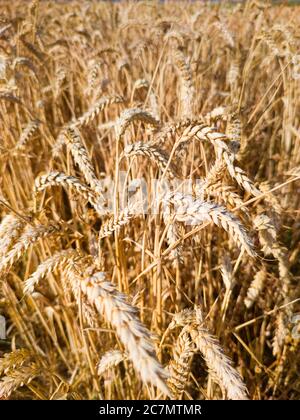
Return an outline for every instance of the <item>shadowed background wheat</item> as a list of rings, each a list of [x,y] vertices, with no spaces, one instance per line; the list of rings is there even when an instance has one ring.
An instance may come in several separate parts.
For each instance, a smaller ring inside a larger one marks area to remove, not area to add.
[[[252,0],[239,3],[180,2],[2,1],[0,5],[0,304],[1,325],[0,358],[0,399],[290,399],[299,399],[300,245],[299,193],[300,185],[300,132],[299,128],[300,66],[300,11],[284,3]],[[147,197],[156,197],[158,211],[151,212],[143,198],[144,212],[138,211],[132,201],[123,202],[122,195],[140,197],[142,179]],[[158,181],[178,186],[167,191],[153,189]],[[180,187],[188,182],[189,191]]]

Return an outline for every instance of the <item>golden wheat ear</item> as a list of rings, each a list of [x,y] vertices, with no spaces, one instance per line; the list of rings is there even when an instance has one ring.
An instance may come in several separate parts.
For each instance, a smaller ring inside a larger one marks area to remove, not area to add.
[[[203,319],[202,313],[200,308],[197,306],[195,310],[189,309],[185,310],[174,315],[171,325],[172,329],[177,326],[183,327],[182,332],[186,338],[190,339],[195,346],[192,352],[199,351],[207,364],[208,371],[211,377],[224,391],[229,399],[236,400],[248,400],[247,389],[240,375],[234,368],[230,359],[225,354],[219,342],[208,330]]]
[[[126,349],[128,356],[139,374],[143,382],[152,384],[157,387],[166,395],[171,395],[165,382],[168,376],[166,372],[158,361],[156,357],[154,348],[151,342],[151,337],[150,333],[140,321],[137,316],[137,310],[126,301],[126,296],[115,288],[106,278],[104,272],[99,272],[89,277],[79,277],[74,265],[70,264],[66,271],[70,282],[74,288],[79,288],[86,297],[92,307],[93,305],[100,315],[104,317],[115,329],[121,341]]]
[[[176,221],[185,223],[187,225],[196,225],[208,221],[213,223],[219,227],[223,228],[228,233],[235,243],[248,253],[251,257],[255,257],[256,253],[254,250],[253,244],[241,222],[231,213],[227,209],[212,202],[206,202],[199,200],[194,200],[192,196],[179,193],[170,193],[161,200],[168,207],[172,204],[175,209],[174,218]]]

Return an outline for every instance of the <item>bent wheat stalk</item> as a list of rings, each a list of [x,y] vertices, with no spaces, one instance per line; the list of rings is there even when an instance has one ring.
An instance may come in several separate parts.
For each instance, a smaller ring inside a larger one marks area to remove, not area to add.
[[[151,342],[151,336],[149,332],[138,319],[136,308],[127,303],[125,295],[117,290],[113,284],[106,280],[104,272],[98,272],[89,277],[82,277],[78,275],[78,272],[71,264],[66,271],[70,283],[75,282],[76,285],[87,298],[91,305],[95,307],[100,315],[104,317],[115,329],[121,341],[125,347],[129,358],[145,383],[150,383],[160,389],[164,394],[169,395],[169,391],[165,383],[167,377],[166,373],[156,358],[154,348]]]
[[[119,140],[124,134],[126,130],[129,126],[131,122],[136,121],[141,121],[147,124],[149,124],[155,127],[159,127],[160,122],[152,113],[143,109],[139,108],[130,108],[122,112],[119,118],[116,122],[115,129],[117,140]]]
[[[112,351],[107,351],[102,357],[99,362],[97,372],[99,376],[102,376],[106,371],[115,367],[127,359],[127,355],[122,352],[118,350],[110,350]]]
[[[183,118],[176,120],[176,121],[165,124],[151,141],[151,144],[156,145],[161,145],[174,136],[180,132],[180,130],[184,129],[190,126],[194,126],[201,123],[198,119],[195,119],[187,117],[188,118]]]
[[[69,260],[70,259],[75,257],[78,253],[73,249],[69,249],[67,250],[59,251],[44,261],[39,265],[37,269],[25,282],[23,292],[24,290],[24,294],[32,294],[35,288],[42,279],[48,275],[57,268],[66,266]]]
[[[1,259],[0,264],[0,273],[1,273],[9,269],[23,254],[30,246],[40,239],[58,233],[61,228],[60,224],[51,222],[53,223],[46,226],[45,225],[31,226],[27,226],[24,231],[19,237],[17,242],[7,254]]]
[[[242,379],[238,372],[233,368],[231,360],[225,355],[222,348],[218,342],[217,339],[212,336],[207,329],[198,327],[197,329],[191,329],[190,331],[191,337],[198,349],[202,354],[205,360],[212,378],[223,387],[226,391],[228,398],[234,400],[248,400],[246,387],[242,380]]]
[[[70,150],[75,161],[79,167],[84,176],[86,181],[97,194],[102,195],[102,190],[100,181],[97,179],[93,165],[86,149],[82,141],[80,133],[78,129],[74,126],[70,126],[65,132],[65,137],[66,143]]]
[[[111,218],[102,225],[99,234],[99,239],[102,239],[111,235],[115,232],[119,231],[121,227],[126,225],[134,218],[138,216],[135,211],[136,207],[133,205],[129,205],[129,206],[122,210],[118,216],[117,217],[113,217]]]
[[[125,148],[120,158],[127,157],[132,157],[140,155],[146,157],[156,164],[163,172],[166,170],[169,177],[174,178],[176,174],[176,171],[173,165],[168,165],[169,159],[163,151],[152,145],[148,143],[136,142],[125,147]]]
[[[0,257],[5,255],[8,251],[15,241],[19,236],[25,225],[24,221],[14,215],[9,214],[4,217],[0,225]]]
[[[225,390],[229,399],[236,400],[247,400],[247,390],[239,373],[233,368],[231,360],[225,355],[223,350],[217,339],[211,335],[207,328],[204,325],[202,314],[199,308],[194,309],[196,310],[186,310],[174,315],[170,328],[181,325],[183,328],[182,333],[189,334],[196,348],[202,355],[208,367],[209,373],[214,381],[220,385],[221,389]]]
[[[114,95],[102,98],[95,103],[92,107],[73,123],[77,126],[82,126],[86,125],[91,121],[102,111],[110,105],[112,104],[116,104],[123,103],[124,101],[123,97],[119,95]]]
[[[90,188],[84,184],[79,181],[79,179],[73,176],[66,175],[65,173],[54,171],[44,175],[42,175],[35,180],[35,193],[42,191],[50,186],[56,186],[61,185],[66,187],[70,187],[77,191],[83,198],[90,202],[98,214],[102,216],[108,212],[105,209],[101,204],[100,200]]]
[[[253,181],[249,179],[244,170],[243,170],[237,166],[235,166],[233,162],[234,158],[224,151],[223,153],[223,157],[225,162],[227,166],[228,171],[232,178],[236,180],[236,181],[244,190],[248,192],[255,197],[261,195],[261,193],[254,185]]]
[[[229,142],[228,138],[225,134],[218,132],[216,128],[209,126],[205,124],[199,124],[199,123],[195,125],[193,124],[186,128],[178,141],[181,147],[186,143],[192,140],[194,137],[199,140],[204,140],[208,141],[222,152],[224,150],[229,151],[229,145],[225,142]]]
[[[191,225],[196,225],[206,221],[212,222],[227,231],[235,243],[242,247],[250,256],[255,257],[256,255],[252,243],[240,221],[231,213],[227,209],[212,202],[206,202],[199,200],[194,200],[191,195],[184,195],[180,193],[169,193],[161,202],[169,208],[172,204],[175,210],[174,217],[176,221]]]

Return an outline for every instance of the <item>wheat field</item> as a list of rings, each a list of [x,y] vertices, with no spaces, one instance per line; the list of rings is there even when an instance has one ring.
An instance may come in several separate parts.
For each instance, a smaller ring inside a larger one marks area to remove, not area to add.
[[[299,357],[300,319],[300,8],[285,4],[253,0],[237,3],[130,1],[126,2],[68,1],[0,1],[0,17],[0,399],[87,400],[134,400],[153,399],[176,400],[271,400],[300,398]]]

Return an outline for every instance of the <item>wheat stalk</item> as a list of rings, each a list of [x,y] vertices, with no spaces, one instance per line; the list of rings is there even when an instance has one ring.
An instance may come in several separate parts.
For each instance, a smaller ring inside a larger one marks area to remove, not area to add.
[[[40,121],[38,120],[31,120],[23,131],[18,141],[15,146],[16,151],[17,150],[25,147],[25,146],[32,137],[39,127],[40,125]]]
[[[137,156],[142,156],[146,157],[156,164],[161,170],[163,172],[166,170],[169,177],[174,178],[176,174],[176,171],[172,164],[170,166],[168,156],[161,150],[152,144],[140,142],[136,142],[125,147],[125,148],[120,158],[127,157],[127,158]]]
[[[89,187],[79,181],[79,179],[73,176],[66,175],[65,173],[54,171],[47,174],[43,175],[35,179],[35,193],[39,192],[44,190],[50,186],[56,186],[60,185],[66,187],[71,187],[76,191],[86,200],[94,207],[98,214],[102,216],[102,215],[108,213],[102,205],[99,198],[95,194]]]
[[[230,48],[235,48],[235,42],[232,34],[228,29],[224,22],[219,20],[213,24],[219,30],[222,35],[224,40]]]
[[[111,235],[115,232],[118,232],[121,228],[122,226],[126,226],[133,218],[137,217],[136,210],[136,206],[134,205],[128,205],[130,206],[124,208],[119,214],[116,218],[114,216],[104,223],[101,227],[99,234],[99,239],[102,239]]]
[[[90,123],[99,113],[112,104],[117,104],[122,103],[125,101],[124,100],[121,96],[117,95],[114,95],[106,97],[100,99],[96,102],[94,103],[92,107],[73,123],[76,126],[84,126]]]
[[[60,224],[51,222],[47,225],[26,226],[24,232],[19,236],[18,240],[12,248],[6,254],[0,261],[0,272],[2,273],[10,268],[23,254],[30,246],[40,239],[44,238],[57,233],[61,230]]]
[[[169,391],[164,382],[167,376],[162,367],[156,359],[154,348],[151,343],[149,331],[144,327],[138,319],[136,309],[126,302],[125,295],[117,291],[113,284],[107,281],[104,272],[99,272],[89,277],[83,278],[78,277],[78,272],[71,267],[66,271],[71,283],[75,281],[76,285],[87,298],[92,306],[96,308],[99,314],[105,318],[115,329],[121,341],[124,345],[131,361],[145,383],[150,383],[158,387],[163,393],[168,395]]]
[[[195,346],[191,339],[190,334],[184,330],[183,330],[178,337],[175,345],[174,352],[174,357],[171,361],[168,368],[171,376],[168,381],[168,385],[172,393],[172,397],[175,399],[180,399],[184,391],[187,384],[190,372],[190,365],[192,357],[195,352]]]
[[[0,358],[0,375],[5,374],[7,374],[9,371],[17,369],[23,366],[24,363],[28,361],[31,357],[32,356],[29,350],[24,348],[23,348],[4,354],[4,357]]]
[[[7,398],[18,388],[28,384],[41,373],[41,369],[35,364],[33,363],[29,365],[21,367],[15,370],[9,371],[7,375],[0,380],[0,399]]]
[[[237,166],[234,165],[233,160],[234,158],[225,151],[223,153],[223,157],[225,162],[227,166],[228,171],[232,178],[235,179],[238,184],[253,196],[259,196],[261,193],[254,185],[253,181],[249,179],[244,170],[243,170]]]
[[[220,151],[224,151],[222,150],[228,151],[229,149],[228,144],[229,140],[225,134],[218,132],[216,128],[207,125],[202,123],[198,123],[195,125],[193,124],[187,127],[182,134],[179,140],[178,139],[178,144],[183,147],[190,141],[195,137],[197,139],[201,141],[204,140],[208,141],[216,147]]]
[[[41,263],[33,274],[25,281],[23,290],[25,294],[32,294],[35,288],[41,280],[59,267],[63,267],[66,266],[70,259],[75,257],[78,253],[73,249],[69,249],[67,250],[59,251]]]
[[[246,387],[237,371],[232,366],[232,362],[224,353],[222,348],[215,337],[213,337],[207,329],[198,327],[197,329],[191,328],[190,331],[191,337],[198,349],[201,353],[208,367],[211,376],[221,387],[225,389],[229,399],[236,400],[248,400]]]
[[[130,108],[123,111],[116,122],[115,129],[117,140],[121,138],[124,134],[126,130],[129,126],[131,122],[136,121],[141,121],[147,124],[149,124],[155,127],[159,127],[160,123],[154,115],[148,111],[144,110],[140,108]]]
[[[206,221],[211,222],[222,228],[227,232],[228,232],[233,241],[242,247],[250,256],[255,257],[256,254],[253,248],[253,245],[240,221],[223,207],[210,202],[204,202],[200,200],[195,200],[189,195],[184,195],[180,193],[171,193],[161,200],[165,205],[169,206],[170,204],[174,205],[175,211],[175,220],[186,224],[195,225],[202,223]]]
[[[201,123],[198,119],[187,117],[186,118],[182,118],[170,123],[170,122],[164,125],[163,126],[159,131],[151,142],[152,144],[157,145],[161,145],[166,142],[166,140],[171,138],[177,134],[183,129],[186,129],[187,127],[194,126]]]
[[[255,274],[254,278],[249,287],[247,291],[247,295],[245,299],[244,298],[244,303],[247,308],[251,308],[257,299],[262,290],[263,289],[266,277],[266,272],[263,268]]]
[[[174,61],[178,69],[180,74],[181,88],[180,95],[181,107],[181,111],[180,113],[182,117],[190,117],[193,115],[194,99],[194,92],[195,90],[193,85],[192,74],[190,66],[186,58],[181,50],[178,49],[174,51],[173,56]]]
[[[93,165],[86,149],[82,141],[80,133],[78,129],[74,126],[70,126],[65,132],[65,136],[66,142],[75,160],[84,176],[86,181],[97,194],[102,195],[102,190],[100,181],[97,179]]]
[[[0,226],[0,257],[4,256],[9,250],[12,245],[19,236],[25,224],[23,220],[18,217],[10,214],[3,217]]]
[[[229,399],[236,400],[248,400],[246,387],[237,371],[233,368],[231,360],[225,355],[223,350],[216,338],[212,336],[208,330],[204,325],[201,310],[197,307],[196,310],[186,310],[174,315],[171,326],[172,329],[176,326],[183,326],[183,333],[188,333],[197,350],[201,353],[207,365],[210,374],[213,380],[219,384],[221,388],[225,390]]]
[[[122,352],[118,350],[110,350],[112,351],[107,351],[101,358],[98,365],[97,372],[99,376],[101,376],[107,371],[115,367],[127,359],[127,356]]]

